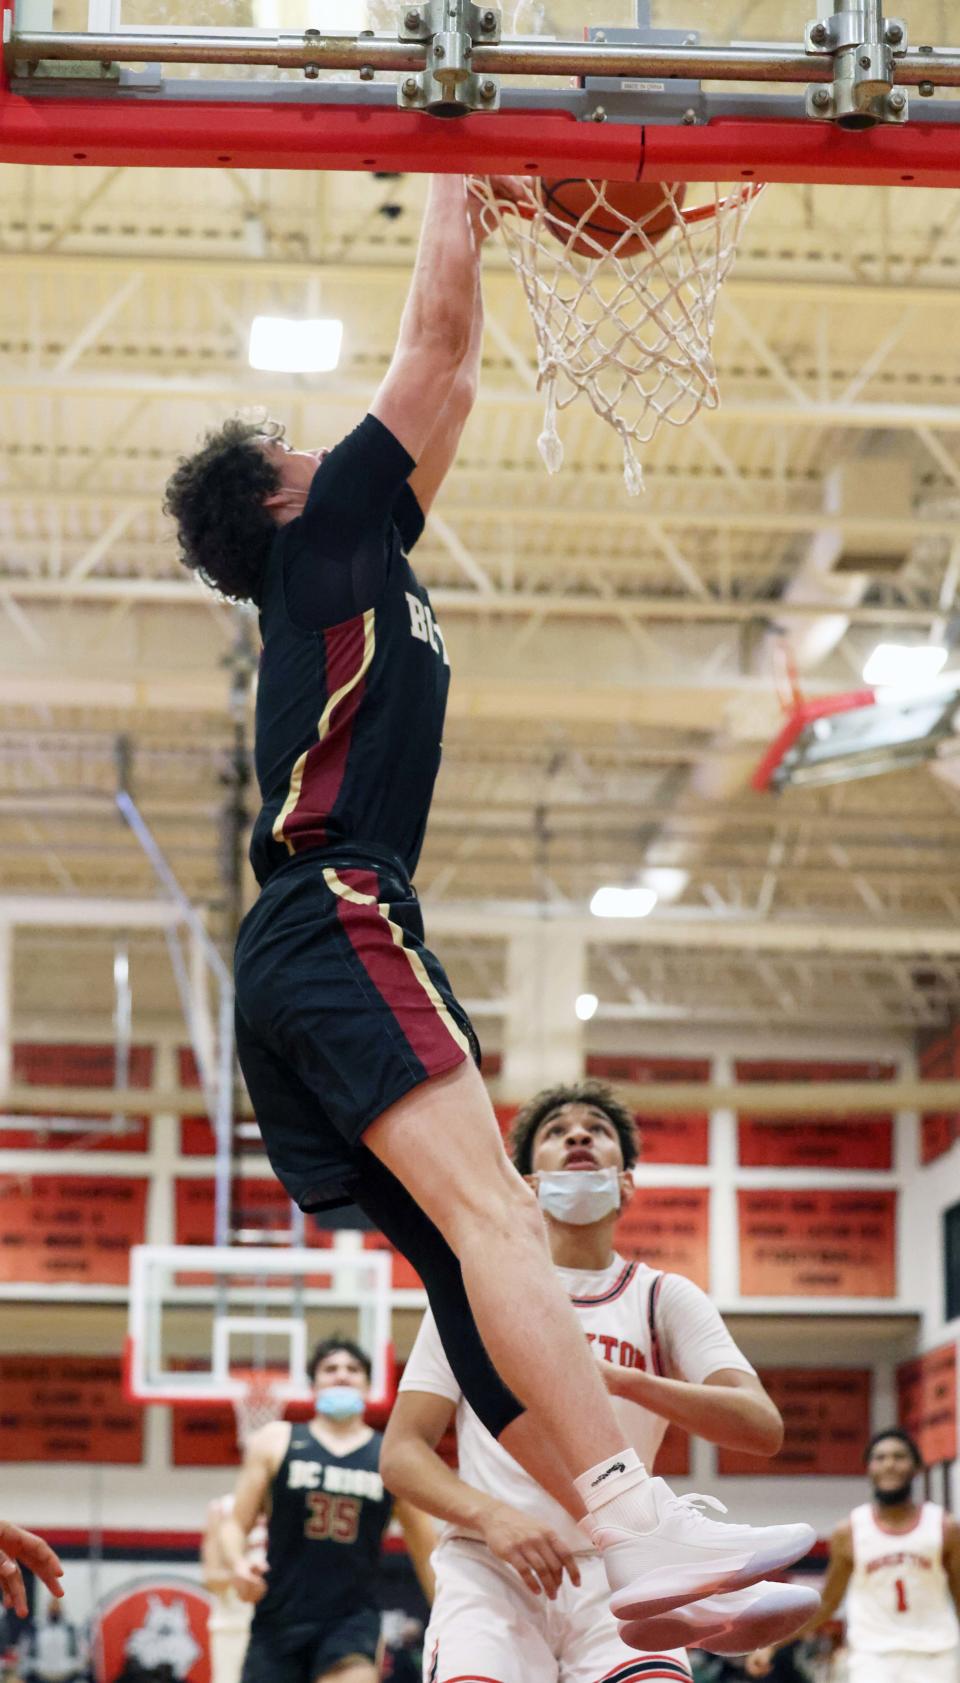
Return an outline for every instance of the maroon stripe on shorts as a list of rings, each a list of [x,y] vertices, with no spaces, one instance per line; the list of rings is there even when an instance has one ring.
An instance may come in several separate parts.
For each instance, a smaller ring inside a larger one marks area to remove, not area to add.
[[[299,798],[284,826],[284,835],[294,849],[323,844],[327,839],[326,825],[341,790],[346,772],[356,716],[365,693],[366,674],[335,704],[326,738],[308,750],[304,767]],[[365,623],[362,615],[323,631],[326,675],[326,690],[328,698],[350,682],[362,666],[365,646]]]
[[[355,952],[371,981],[389,1007],[411,1048],[429,1076],[449,1070],[466,1055],[452,1035],[415,973],[403,949],[395,944],[386,920],[376,905],[359,904],[338,895],[338,916]],[[338,871],[339,880],[359,893],[379,898],[379,882],[374,872],[351,868]]]

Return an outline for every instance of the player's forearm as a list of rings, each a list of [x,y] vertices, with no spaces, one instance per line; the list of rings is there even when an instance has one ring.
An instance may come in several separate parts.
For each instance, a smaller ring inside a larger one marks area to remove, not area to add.
[[[479,265],[479,243],[468,207],[466,183],[461,176],[432,177],[412,280],[401,323],[397,346],[398,354],[414,351],[425,343],[448,350],[452,363],[461,364],[469,352],[475,320],[475,303]]]
[[[475,282],[473,312],[467,349],[456,377],[453,399],[469,412],[473,405],[479,387],[484,327],[484,315],[482,289],[478,269]]]
[[[231,1572],[240,1564],[244,1557],[246,1545],[246,1540],[244,1532],[233,1516],[228,1516],[221,1523],[219,1542],[224,1559]]]
[[[392,1494],[438,1519],[472,1530],[480,1529],[482,1518],[496,1505],[493,1500],[464,1482],[422,1438],[406,1437],[394,1443],[386,1442],[381,1457],[381,1472],[386,1486]]]
[[[750,1391],[716,1385],[695,1385],[654,1375],[639,1369],[617,1369],[606,1363],[613,1392],[641,1405],[674,1425],[719,1446],[737,1448],[760,1455],[774,1455],[782,1444],[783,1428],[779,1413],[769,1400]]]

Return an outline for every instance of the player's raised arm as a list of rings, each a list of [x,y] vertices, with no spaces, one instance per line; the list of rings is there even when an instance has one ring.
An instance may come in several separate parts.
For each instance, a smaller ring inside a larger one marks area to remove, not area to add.
[[[458,176],[439,176],[431,180],[414,271],[391,364],[369,410],[390,430],[414,461],[418,460],[450,395],[470,345],[480,254],[480,234],[470,206],[465,178]]]

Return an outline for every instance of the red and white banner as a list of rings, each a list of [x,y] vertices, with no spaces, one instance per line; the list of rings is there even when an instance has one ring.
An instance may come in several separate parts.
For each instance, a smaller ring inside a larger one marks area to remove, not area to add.
[[[641,1259],[653,1268],[685,1275],[705,1290],[709,1291],[709,1188],[638,1187],[618,1221],[614,1235],[614,1246],[623,1257]]]
[[[758,1374],[784,1419],[785,1441],[776,1457],[763,1457],[724,1447],[718,1449],[717,1470],[722,1475],[771,1477],[776,1476],[859,1476],[863,1470],[863,1449],[870,1433],[872,1372],[868,1369],[763,1368]]]
[[[127,1286],[130,1247],[144,1242],[148,1184],[146,1177],[58,1175],[10,1175],[3,1184],[3,1219],[0,1225],[0,1282],[63,1282]]]
[[[898,1421],[916,1440],[926,1466],[955,1461],[958,1453],[957,1396],[957,1347],[948,1343],[900,1365],[897,1370]]]
[[[896,1295],[896,1229],[897,1195],[894,1191],[832,1190],[740,1189],[738,1195],[740,1274],[741,1297],[892,1297]]]
[[[120,1358],[112,1356],[91,1357],[55,1354],[0,1355],[0,1463],[54,1462],[141,1465],[143,1458],[143,1409],[123,1399]]]

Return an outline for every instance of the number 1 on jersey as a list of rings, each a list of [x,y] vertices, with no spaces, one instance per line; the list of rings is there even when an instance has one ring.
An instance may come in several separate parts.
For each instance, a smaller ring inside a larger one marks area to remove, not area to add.
[[[898,1578],[894,1583],[894,1587],[896,1595],[896,1609],[898,1613],[903,1614],[908,1612],[908,1605],[905,1582],[902,1578]]]

